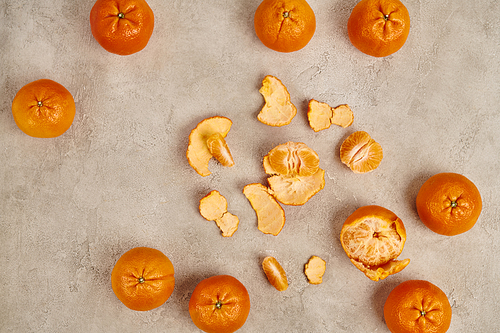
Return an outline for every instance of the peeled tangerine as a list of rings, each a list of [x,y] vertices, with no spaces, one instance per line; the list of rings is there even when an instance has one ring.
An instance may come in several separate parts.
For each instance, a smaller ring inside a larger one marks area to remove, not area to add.
[[[215,221],[217,225],[221,231],[224,237],[231,237],[238,228],[239,221],[238,217],[232,214],[227,211],[227,200],[217,190],[213,190],[206,196],[200,200],[199,207],[200,214],[208,221]]]
[[[261,184],[253,183],[254,184],[249,184],[244,187],[243,192],[246,197],[255,211],[257,216],[258,224],[258,229],[265,234],[270,234],[277,236],[282,229],[285,223],[285,214],[283,209],[276,200],[270,193],[268,188]]]
[[[349,126],[353,123],[354,117],[353,113],[349,106],[345,104],[334,108],[329,106],[328,104],[311,99],[308,105],[308,110],[307,114],[310,126],[316,132],[329,128],[331,124],[337,125],[345,128]]]
[[[279,263],[274,257],[269,256],[264,259],[262,263],[262,267],[267,278],[270,283],[279,291],[285,291],[288,287],[288,282],[285,271]]]
[[[326,262],[322,259],[321,258],[313,255],[305,265],[305,267],[304,272],[310,284],[321,284],[322,282],[322,278],[325,272],[326,268]]]
[[[374,281],[385,278],[392,274],[398,273],[408,265],[410,261],[409,259],[395,260],[402,252],[406,238],[406,232],[403,223],[394,213],[387,209],[382,207],[373,205],[359,208],[347,218],[343,225],[340,236],[342,246],[353,264],[369,278]]]
[[[383,156],[383,151],[381,145],[373,140],[367,132],[362,131],[358,131],[351,134],[342,144],[340,150],[340,156],[342,163],[346,164],[354,173],[366,173],[375,170],[381,163]]]
[[[186,155],[189,163],[200,176],[207,176],[211,174],[208,165],[211,158],[214,157],[224,166],[230,167],[234,165],[233,159],[226,142],[225,138],[230,129],[232,124],[231,120],[225,117],[218,116],[205,119],[198,124],[190,133],[188,147]]]
[[[265,156],[263,161],[265,172],[270,175],[268,182],[273,196],[280,202],[286,205],[302,205],[323,188],[325,184],[324,175],[325,172],[319,166],[319,157],[316,152],[303,143],[298,142],[289,142],[279,145],[274,148]]]
[[[290,96],[286,88],[280,80],[274,76],[268,75],[263,79],[262,86],[259,91],[265,99],[265,104],[258,115],[258,120],[264,124],[277,127],[289,124],[297,113],[296,107],[291,103]]]

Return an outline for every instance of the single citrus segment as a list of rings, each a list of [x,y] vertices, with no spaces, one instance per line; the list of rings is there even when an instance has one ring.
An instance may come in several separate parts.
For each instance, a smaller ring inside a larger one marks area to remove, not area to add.
[[[154,16],[153,12],[145,0],[97,0],[91,10],[90,15],[90,21],[91,31],[94,37],[101,46],[109,52],[120,55],[129,55],[140,51],[145,48],[149,41],[154,29]]]
[[[232,214],[227,211],[227,201],[225,197],[221,195],[218,191],[214,190],[208,194],[200,200],[199,205],[199,209],[200,213],[206,220],[211,221],[215,221],[217,225],[221,231],[224,237],[231,237],[238,228],[239,222],[238,217]]]
[[[146,247],[138,247],[130,250],[123,254],[116,263],[112,271],[111,276],[112,289],[117,297],[124,305],[133,310],[140,311],[147,311],[158,307],[165,303],[172,293],[175,285],[174,268],[168,257],[158,250]]]
[[[223,136],[219,133],[216,133],[207,138],[207,146],[210,152],[223,166],[230,167],[234,166],[234,161],[226,142]]]
[[[349,37],[352,44],[363,53],[377,57],[384,57],[394,53],[400,49],[405,43],[409,34],[410,26],[410,17],[407,8],[398,0],[362,0],[354,7],[348,20],[347,28]]]
[[[319,166],[319,155],[305,144],[300,142],[288,142],[279,145],[272,149],[263,159],[263,164],[265,172],[270,175],[268,181],[272,195],[280,202],[287,205],[303,205],[314,195],[324,188],[324,171]]]
[[[305,265],[304,272],[310,284],[321,284],[322,282],[322,278],[325,272],[326,268],[326,262],[322,259],[321,258],[313,255]]]
[[[366,132],[362,131],[358,131],[353,133],[347,138],[343,142],[340,149],[340,155],[341,161],[351,169],[354,173],[366,173],[375,170],[380,164],[383,158],[383,151],[381,145],[371,138],[371,136]]]
[[[392,290],[385,302],[384,307],[384,318],[388,328],[393,333],[443,333],[447,332],[450,326],[452,317],[452,309],[445,293],[437,286],[425,280],[408,280],[401,283]]]
[[[264,259],[262,263],[262,267],[267,278],[271,285],[279,291],[285,291],[288,287],[288,282],[286,274],[284,270],[277,260],[273,257],[269,256]]]
[[[259,91],[265,99],[265,104],[257,116],[259,121],[267,125],[277,127],[288,125],[296,115],[297,111],[296,107],[291,101],[289,92],[283,83],[277,78],[268,74],[262,81],[262,86]]]
[[[27,84],[18,91],[15,96],[12,103],[12,113],[17,126],[26,134],[33,137],[44,138],[51,138],[59,136],[66,132],[72,124],[75,116],[76,110],[74,99],[69,91],[62,85],[54,81],[47,79],[41,79]]]
[[[229,161],[232,161],[232,156],[229,160],[230,153],[225,140],[222,142],[220,138],[224,139],[229,131],[233,122],[226,117],[216,116],[202,120],[190,133],[188,146],[186,154],[188,161],[195,171],[202,176],[207,176],[211,174],[210,170],[208,169],[209,161],[213,157],[212,152],[216,153],[223,162],[222,164],[230,165]],[[214,143],[214,141],[218,141],[218,143]]]
[[[189,305],[189,313],[194,324],[203,331],[209,333],[231,333],[236,331],[244,325],[250,311],[250,300],[248,292],[244,285],[234,277],[227,275],[220,275],[210,277],[201,281],[195,288],[190,298]]]
[[[417,195],[416,201],[417,211],[421,220],[428,228],[437,233],[449,236],[457,235],[465,232],[471,229],[477,221],[482,211],[482,201],[480,193],[474,183],[464,176],[456,173],[439,173],[429,178],[421,187]]]
[[[264,45],[273,50],[281,52],[292,52],[300,50],[307,45],[314,35],[316,27],[316,21],[314,12],[305,0],[264,0],[257,9],[254,16],[254,25],[256,33],[258,37]]]
[[[273,196],[270,193],[268,188],[261,184],[253,183],[254,184],[249,184],[244,187],[243,192],[246,197],[249,201],[257,216],[258,225],[258,229],[265,234],[270,234],[277,236],[281,231],[285,223],[285,214],[283,209]]]
[[[344,128],[348,127],[353,123],[354,117],[353,112],[347,104],[340,105],[336,107],[330,107],[327,103],[319,102],[313,99],[311,99],[308,104],[308,110],[307,114],[309,123],[312,129],[316,132],[329,128],[332,124],[340,126]]]
[[[404,269],[409,263],[410,259],[400,260],[395,260],[402,252],[406,238],[406,231],[402,222],[394,213],[387,209],[379,206],[372,205],[370,206],[364,206],[359,208],[347,218],[343,225],[340,236],[342,246],[353,264],[359,269],[364,272],[367,277],[375,281],[383,279]]]

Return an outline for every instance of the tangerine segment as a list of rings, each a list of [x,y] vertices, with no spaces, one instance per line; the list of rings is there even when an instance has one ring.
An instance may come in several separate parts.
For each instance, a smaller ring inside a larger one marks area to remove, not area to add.
[[[205,119],[204,119],[190,132],[188,148],[186,154],[189,164],[194,168],[196,172],[202,176],[207,176],[211,174],[210,170],[208,168],[209,161],[213,156],[208,146],[207,142],[210,138],[212,149],[215,153],[218,148],[214,148],[213,141],[217,140],[218,136],[214,137],[212,136],[218,134],[223,138],[225,138],[230,129],[232,124],[231,120],[225,117],[217,116]],[[227,157],[227,153],[220,154]]]
[[[303,205],[314,195],[324,188],[325,182],[324,176],[325,172],[323,169],[319,169],[314,175],[308,176],[298,176],[290,177],[279,175],[275,175],[268,178],[268,182],[273,195],[278,201],[286,205]]]
[[[381,145],[373,140],[367,132],[362,131],[358,131],[351,134],[342,144],[340,150],[340,155],[341,161],[351,169],[354,173],[366,173],[375,170],[381,163],[383,156],[383,151]]]
[[[322,278],[325,272],[326,268],[326,262],[322,259],[321,258],[313,255],[305,265],[304,272],[310,284],[321,284],[322,282]]]
[[[238,217],[232,214],[227,211],[227,201],[225,197],[221,195],[218,191],[214,190],[200,200],[199,207],[200,214],[208,221],[215,221],[217,225],[221,231],[224,237],[231,237],[237,229],[239,224],[239,220]]]
[[[287,143],[281,144],[272,149],[264,158],[264,167],[267,174],[277,174],[287,176],[310,176],[316,173],[319,168],[319,155],[304,143],[288,142]]]
[[[354,117],[353,113],[349,106],[345,104],[334,108],[329,106],[327,103],[319,102],[313,99],[311,99],[308,104],[308,110],[307,114],[309,123],[312,129],[316,132],[329,128],[331,124],[334,124],[345,128],[349,126],[353,123]]]
[[[234,161],[226,142],[223,136],[219,133],[212,134],[207,140],[207,146],[210,152],[223,166],[230,167],[234,166]]]
[[[418,193],[416,200],[417,211],[421,220],[428,228],[437,233],[450,236],[461,234],[471,229],[477,221],[482,211],[482,201],[480,193],[474,183],[464,176],[456,173],[440,173],[431,177],[423,184]]]
[[[340,238],[342,246],[353,264],[359,269],[363,271],[367,277],[375,281],[382,279],[390,275],[398,272],[408,265],[409,261],[405,261],[399,262],[395,260],[402,252],[406,238],[406,231],[402,221],[392,212],[382,207],[373,205],[359,208],[347,218],[342,227]]]
[[[269,256],[264,259],[262,263],[262,267],[267,278],[270,283],[274,287],[279,291],[285,291],[288,287],[288,282],[285,271],[279,263],[274,257]]]
[[[262,86],[259,91],[265,99],[265,104],[258,115],[258,120],[264,124],[277,127],[289,124],[297,113],[296,107],[291,103],[290,96],[287,89],[279,79],[268,74],[262,81]]]
[[[258,225],[258,229],[265,234],[270,234],[277,236],[281,231],[285,223],[285,213],[283,209],[276,200],[269,192],[269,189],[261,184],[253,183],[254,184],[249,184],[244,187],[243,192],[246,197],[249,201],[257,216]]]

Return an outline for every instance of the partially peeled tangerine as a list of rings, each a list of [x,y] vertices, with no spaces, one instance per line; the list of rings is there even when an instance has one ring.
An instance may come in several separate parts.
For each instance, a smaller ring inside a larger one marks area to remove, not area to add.
[[[353,265],[363,272],[367,277],[374,281],[384,279],[388,276],[399,272],[409,264],[411,259],[397,260],[403,249],[406,239],[406,231],[402,221],[394,213],[387,209],[379,206],[372,205],[359,208],[347,218],[343,225],[341,232],[340,239],[342,246]]]
[[[222,233],[222,236],[227,237],[231,237],[238,228],[239,222],[238,217],[232,214],[227,211],[227,201],[225,197],[221,195],[218,191],[214,190],[200,200],[199,207],[200,214],[208,221],[215,221]]]

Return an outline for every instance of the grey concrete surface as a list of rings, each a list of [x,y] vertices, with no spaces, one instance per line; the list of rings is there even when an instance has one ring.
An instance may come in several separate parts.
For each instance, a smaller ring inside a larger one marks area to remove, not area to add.
[[[261,0],[147,0],[155,14],[155,31],[146,49],[126,58],[108,53],[91,36],[88,16],[94,1],[32,0],[0,0],[0,216],[1,264],[0,332],[198,332],[187,313],[190,294],[199,281],[214,274],[229,274],[239,279],[250,292],[252,308],[242,332],[388,332],[383,317],[383,304],[391,289],[406,279],[425,279],[439,286],[448,296],[454,312],[449,332],[499,332],[500,323],[499,261],[500,171],[500,2],[493,0],[464,1],[405,0],[412,19],[410,35],[402,50],[386,58],[368,57],[351,46],[345,25],[356,0],[308,0],[317,17],[317,32],[305,49],[287,55],[265,48],[253,32],[253,15]],[[287,222],[277,238],[257,231],[255,213],[241,191],[246,184],[266,181],[261,159],[273,146],[288,141],[302,141],[317,151],[326,174],[326,187],[302,207],[284,206]],[[339,242],[340,225],[357,207],[369,204],[381,205],[395,212],[404,221],[408,236],[401,258],[411,258],[409,266],[398,274],[374,283],[350,263]],[[414,204],[418,189],[429,176],[439,172],[459,172],[473,181],[482,193],[484,207],[477,225],[465,234],[448,238],[434,233],[421,224]],[[165,305],[149,312],[135,312],[123,306],[110,289],[110,272],[121,254],[135,246],[157,247],[173,261],[177,286]],[[23,85],[43,77],[62,83],[75,97],[77,114],[71,129],[56,139],[35,139],[18,130],[11,113],[12,98]],[[234,122],[226,139],[237,165],[227,169],[211,160],[211,176],[202,178],[188,165],[185,155],[189,133],[201,119],[216,115],[226,116]],[[260,123],[256,117],[264,101],[258,90],[265,75],[278,76],[287,87],[299,112],[291,124],[277,129]],[[355,175],[339,161],[339,148],[343,139],[356,130],[365,130],[384,147],[384,158],[379,168],[370,174]],[[311,98],[335,105],[349,103],[356,117],[350,128],[333,127],[315,134],[307,124],[306,107]],[[215,188],[228,199],[229,211],[240,217],[240,226],[232,238],[223,238],[215,224],[204,220],[198,212],[198,200]],[[278,293],[266,280],[259,264],[265,255],[274,255],[286,269],[291,287]],[[304,265],[313,254],[328,262],[323,284],[309,285],[303,273]]]

